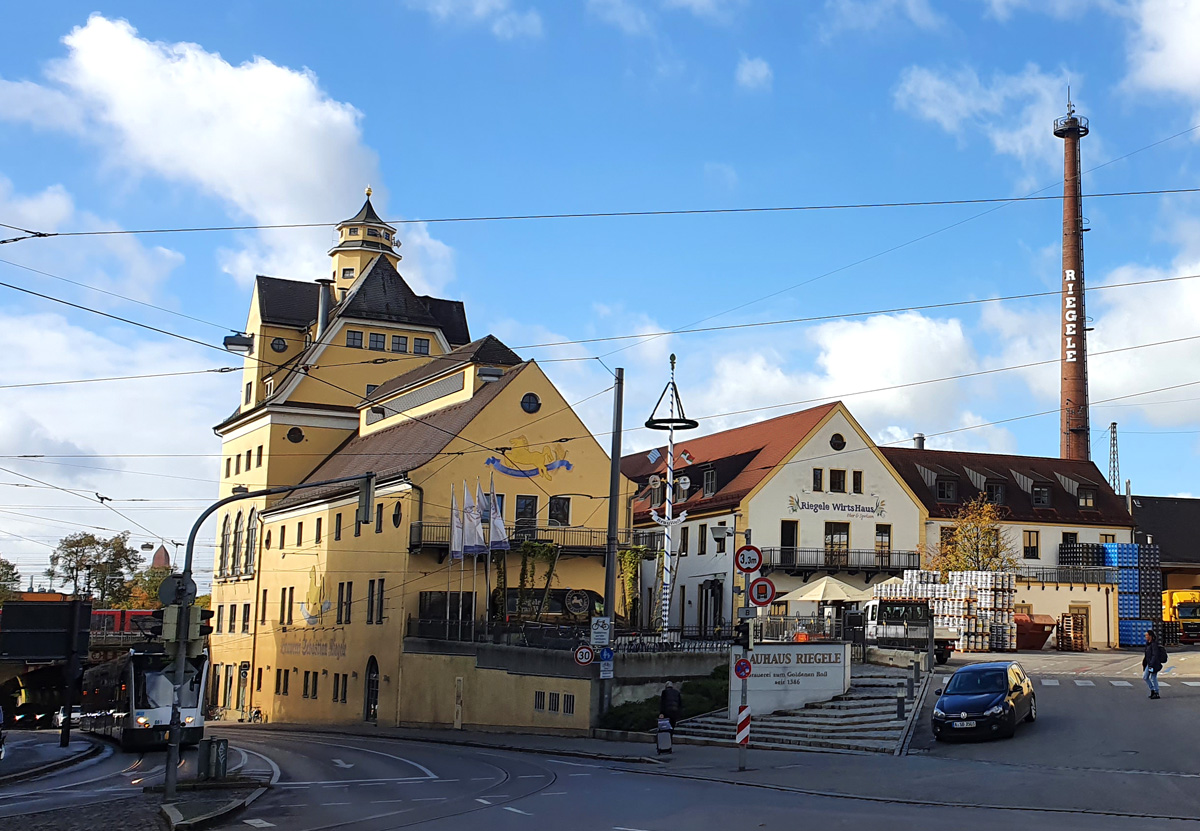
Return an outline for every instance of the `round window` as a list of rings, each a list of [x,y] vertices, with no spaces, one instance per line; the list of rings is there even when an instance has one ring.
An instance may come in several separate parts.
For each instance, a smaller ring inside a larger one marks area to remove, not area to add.
[[[830,446],[836,451],[840,451],[844,449],[847,443],[841,433],[834,433],[830,439]]]
[[[299,443],[303,441],[305,437],[303,430],[298,427],[293,427],[287,431],[286,437],[289,442],[295,443]]]
[[[541,402],[538,396],[531,392],[525,394],[521,400],[521,408],[527,413],[532,414],[538,412],[541,406]]]
[[[392,518],[393,526],[397,528],[400,526],[402,517],[402,511],[400,502],[397,502],[393,511]]]
[[[275,352],[280,353],[287,351],[288,347],[287,341],[281,337],[276,337],[271,342],[271,347]]]

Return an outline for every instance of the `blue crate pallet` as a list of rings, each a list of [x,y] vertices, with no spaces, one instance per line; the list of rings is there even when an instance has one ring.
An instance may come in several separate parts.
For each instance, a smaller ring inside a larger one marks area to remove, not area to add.
[[[1145,633],[1154,629],[1154,624],[1151,620],[1137,619],[1135,620],[1120,620],[1118,625],[1119,633],[1119,641],[1122,646],[1138,646],[1143,644],[1145,639]]]

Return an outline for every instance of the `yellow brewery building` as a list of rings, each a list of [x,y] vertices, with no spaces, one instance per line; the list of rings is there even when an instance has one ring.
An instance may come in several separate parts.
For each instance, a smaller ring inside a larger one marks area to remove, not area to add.
[[[243,718],[256,707],[270,721],[401,724],[466,722],[539,725],[537,713],[525,713],[535,693],[520,672],[479,673],[473,659],[418,646],[439,639],[462,649],[519,616],[585,622],[603,600],[609,457],[535,362],[524,360],[493,336],[472,340],[462,302],[417,295],[400,275],[397,233],[374,212],[369,195],[359,214],[339,224],[330,278],[311,283],[258,276],[245,329],[250,341],[237,410],[215,428],[223,442],[219,495],[375,473],[377,481],[371,522],[357,522],[358,488],[352,483],[233,502],[217,515],[209,701],[229,718]],[[451,501],[488,493],[492,482],[512,550],[474,559],[450,557]],[[588,696],[588,681],[566,679],[560,694]],[[586,727],[587,708],[559,720],[565,728]],[[633,492],[624,478],[623,507]]]

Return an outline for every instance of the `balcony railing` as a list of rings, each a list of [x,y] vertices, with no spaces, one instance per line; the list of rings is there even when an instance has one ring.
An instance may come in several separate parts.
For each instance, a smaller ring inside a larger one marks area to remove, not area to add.
[[[1107,567],[1059,567],[1023,567],[1018,570],[1017,579],[1026,582],[1069,584],[1117,584],[1118,569]]]
[[[434,640],[471,641],[546,650],[570,651],[590,640],[590,627],[529,621],[493,622],[486,626],[484,621],[429,619],[409,618],[407,626],[407,636]],[[671,652],[680,653],[727,653],[731,643],[731,633],[714,631],[707,627],[670,627],[667,632],[615,629],[609,645],[618,654]]]
[[[849,549],[829,549],[768,547],[762,549],[764,561],[764,570],[805,571],[822,570],[835,570],[897,572],[920,567],[920,553],[915,551],[885,551]]]
[[[605,530],[559,526],[543,526],[519,525],[509,531],[510,546],[517,549],[524,541],[531,541],[556,544],[566,553],[576,553],[591,554],[604,552],[607,544],[607,534]],[[410,531],[410,548],[414,550],[425,548],[444,549],[449,547],[451,525],[447,522],[413,522]],[[664,532],[656,530],[633,530],[623,529],[617,534],[620,546],[644,546],[655,551],[663,546]],[[490,540],[490,529],[484,526],[485,544]]]

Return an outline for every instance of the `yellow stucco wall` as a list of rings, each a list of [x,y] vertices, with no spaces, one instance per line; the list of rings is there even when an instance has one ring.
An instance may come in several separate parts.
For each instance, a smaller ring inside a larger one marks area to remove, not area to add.
[[[1118,644],[1118,625],[1117,590],[1114,586],[1046,584],[1018,581],[1014,600],[1017,605],[1028,604],[1032,606],[1032,613],[1052,616],[1057,620],[1061,615],[1070,612],[1072,606],[1087,607],[1089,616],[1091,646],[1098,649],[1115,648]]]

